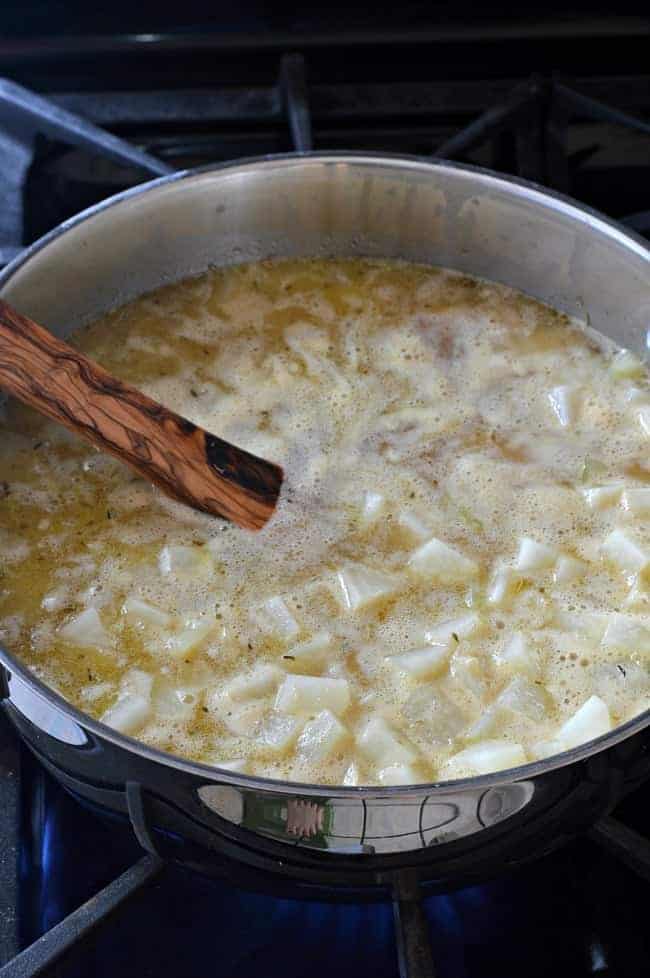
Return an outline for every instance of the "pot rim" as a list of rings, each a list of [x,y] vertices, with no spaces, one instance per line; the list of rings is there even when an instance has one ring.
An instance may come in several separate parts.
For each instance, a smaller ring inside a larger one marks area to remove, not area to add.
[[[0,663],[10,675],[15,674],[39,696],[83,728],[125,750],[157,763],[195,776],[254,790],[331,797],[397,798],[424,791],[431,795],[486,789],[536,777],[586,759],[623,741],[650,725],[650,708],[598,738],[564,752],[519,766],[481,775],[454,780],[395,786],[346,786],[306,784],[238,773],[161,751],[111,728],[78,709],[49,687],[0,644]],[[503,190],[538,199],[541,204],[549,205],[617,239],[650,263],[650,244],[638,234],[592,208],[578,203],[570,197],[521,178],[503,175],[486,168],[439,159],[403,154],[335,151],[324,153],[320,152],[275,154],[246,158],[184,170],[148,181],[109,197],[69,218],[26,248],[0,272],[0,292],[16,272],[35,255],[63,234],[109,209],[168,184],[194,179],[209,173],[256,168],[290,167],[308,164],[339,164],[382,165],[400,169],[428,172],[451,169],[468,175],[477,174]]]

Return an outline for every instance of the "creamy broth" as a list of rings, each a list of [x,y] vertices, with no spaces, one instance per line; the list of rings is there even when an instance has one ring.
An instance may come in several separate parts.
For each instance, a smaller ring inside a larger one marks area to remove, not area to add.
[[[261,533],[249,533],[171,502],[117,462],[16,403],[7,406],[0,439],[1,637],[35,673],[85,713],[162,750],[245,772],[300,781],[340,784],[413,783],[483,773],[555,754],[599,735],[650,706],[650,462],[650,383],[644,364],[578,323],[512,290],[444,270],[368,259],[267,262],[216,270],[140,298],[74,335],[72,342],[111,371],[210,431],[285,466],[286,478],[276,515]]]

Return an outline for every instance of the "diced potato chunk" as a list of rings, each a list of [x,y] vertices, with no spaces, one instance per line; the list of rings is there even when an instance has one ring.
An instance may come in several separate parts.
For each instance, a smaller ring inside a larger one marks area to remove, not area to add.
[[[97,610],[91,607],[86,609],[76,616],[68,620],[59,630],[60,636],[66,641],[82,647],[94,647],[100,649],[108,649],[111,645],[111,639],[103,625]]]
[[[621,502],[623,509],[636,516],[645,516],[650,515],[650,487],[641,487],[637,488],[629,488],[624,491],[622,495]]]
[[[436,676],[445,670],[449,656],[449,646],[438,645],[436,646],[428,646],[389,656],[386,660],[392,667],[414,679],[419,679]]]
[[[260,727],[255,738],[259,745],[268,750],[279,753],[286,751],[296,740],[302,727],[302,721],[295,717],[270,713]]]
[[[561,753],[567,749],[563,742],[559,739],[548,739],[550,740],[538,741],[531,745],[530,750],[532,757],[536,760],[542,760],[555,755]]]
[[[306,724],[298,740],[297,748],[302,758],[312,763],[321,762],[342,749],[350,737],[350,732],[330,710],[324,710],[311,721]]]
[[[476,562],[437,538],[432,538],[413,553],[408,563],[409,567],[416,573],[444,583],[459,583],[472,578],[477,575],[479,569]]]
[[[644,366],[641,360],[629,350],[624,349],[617,353],[612,360],[610,366],[610,371],[613,377],[617,379],[624,379],[643,376],[644,370]]]
[[[455,636],[460,639],[468,637],[477,631],[481,623],[479,616],[474,612],[462,617],[442,622],[425,632],[425,641],[433,645],[446,644],[450,642]]]
[[[560,584],[566,584],[574,582],[584,576],[587,570],[587,565],[582,561],[567,555],[561,555],[557,562],[554,573],[554,582]]]
[[[602,545],[602,551],[606,558],[615,564],[623,571],[627,573],[635,573],[645,568],[648,563],[648,556],[635,540],[625,531],[621,529],[615,529],[607,536]]]
[[[384,719],[380,717],[372,717],[365,725],[357,737],[357,744],[359,749],[366,758],[383,768],[399,764],[409,764],[415,760],[415,752],[400,742]]]
[[[163,645],[164,651],[173,657],[179,659],[191,655],[201,646],[215,626],[215,619],[206,618],[186,619],[178,631],[168,634],[164,640]]]
[[[261,699],[246,701],[239,703],[233,703],[227,699],[218,700],[218,696],[213,696],[209,702],[209,707],[218,707],[214,710],[229,732],[237,736],[251,738],[263,722],[268,710],[268,702]]]
[[[650,629],[643,623],[628,615],[618,614],[613,614],[600,643],[605,648],[621,649],[633,653],[650,653]]]
[[[300,628],[296,620],[290,611],[282,597],[274,596],[265,601],[260,609],[255,614],[256,619],[264,630],[277,636],[285,642],[289,642],[299,634]]]
[[[267,663],[257,663],[249,673],[237,675],[222,687],[223,694],[230,697],[234,702],[256,699],[273,694],[276,690],[284,675],[283,671],[277,666]]]
[[[161,550],[158,563],[161,573],[165,575],[172,574],[191,577],[197,575],[205,576],[212,571],[213,565],[208,551],[202,546],[167,545]]]
[[[500,708],[509,710],[519,714],[534,722],[541,722],[547,716],[547,699],[540,687],[523,677],[517,675],[499,695],[496,701]]]
[[[521,745],[501,740],[486,740],[469,747],[452,756],[443,767],[441,775],[450,778],[456,778],[488,773],[522,765],[526,763],[526,755]]]
[[[574,387],[562,385],[554,388],[548,392],[548,398],[551,408],[556,419],[563,428],[574,424],[577,419],[579,408],[579,393]]]
[[[620,501],[623,491],[623,484],[617,483],[606,485],[586,488],[582,489],[582,493],[588,506],[593,509],[598,510],[604,510],[616,506]]]
[[[351,699],[348,681],[340,678],[321,677],[298,675],[288,675],[284,680],[278,691],[275,704],[275,708],[281,712],[291,714],[314,713],[327,709],[338,715],[344,712],[348,708]]]
[[[585,702],[570,719],[565,722],[558,732],[558,738],[566,750],[596,738],[608,732],[611,728],[611,721],[608,707],[600,697],[593,695]]]
[[[156,607],[136,597],[129,597],[123,604],[121,611],[128,622],[138,628],[143,628],[150,626],[161,628],[167,628],[170,626],[172,619],[170,615]]]
[[[123,733],[130,734],[141,728],[151,714],[151,697],[153,681],[152,676],[142,670],[132,669],[127,672],[122,681],[119,695],[114,704],[105,711],[101,718],[102,722]]]
[[[522,674],[534,679],[538,678],[540,671],[539,655],[532,649],[528,640],[520,631],[512,635],[502,650],[495,653],[494,658],[495,664],[509,674]]]
[[[558,555],[556,550],[544,544],[538,542],[528,537],[523,537],[520,542],[520,546],[515,565],[516,569],[524,573],[534,572],[550,568],[555,565]]]
[[[395,579],[388,575],[361,565],[348,565],[337,573],[337,578],[341,591],[342,603],[347,610],[354,612],[375,601],[393,594],[397,589],[398,585]]]
[[[412,765],[404,763],[399,764],[394,764],[378,770],[378,777],[381,784],[386,785],[415,785],[422,781],[421,776],[418,776]]]
[[[332,636],[327,632],[319,632],[310,639],[291,647],[287,657],[283,657],[282,664],[285,669],[302,673],[316,673],[322,670],[327,661],[332,642]]]

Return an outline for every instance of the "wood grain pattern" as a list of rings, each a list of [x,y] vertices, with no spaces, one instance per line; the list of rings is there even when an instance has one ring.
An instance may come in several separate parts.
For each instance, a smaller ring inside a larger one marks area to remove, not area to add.
[[[0,300],[0,385],[16,397],[64,425],[102,450],[112,453],[173,498],[205,512],[228,519],[242,527],[255,530],[264,526],[274,511],[283,479],[283,471],[278,465],[259,458],[202,429],[114,377],[97,364]]]

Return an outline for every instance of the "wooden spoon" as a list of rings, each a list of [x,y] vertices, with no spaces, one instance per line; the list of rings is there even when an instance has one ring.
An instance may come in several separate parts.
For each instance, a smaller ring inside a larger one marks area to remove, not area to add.
[[[163,490],[168,496],[208,513],[225,518],[244,528],[256,530],[264,526],[274,511],[283,479],[282,467],[251,454],[202,429],[109,374],[101,367],[39,325],[0,300],[0,386],[21,400],[64,425],[99,448],[113,454]]]

